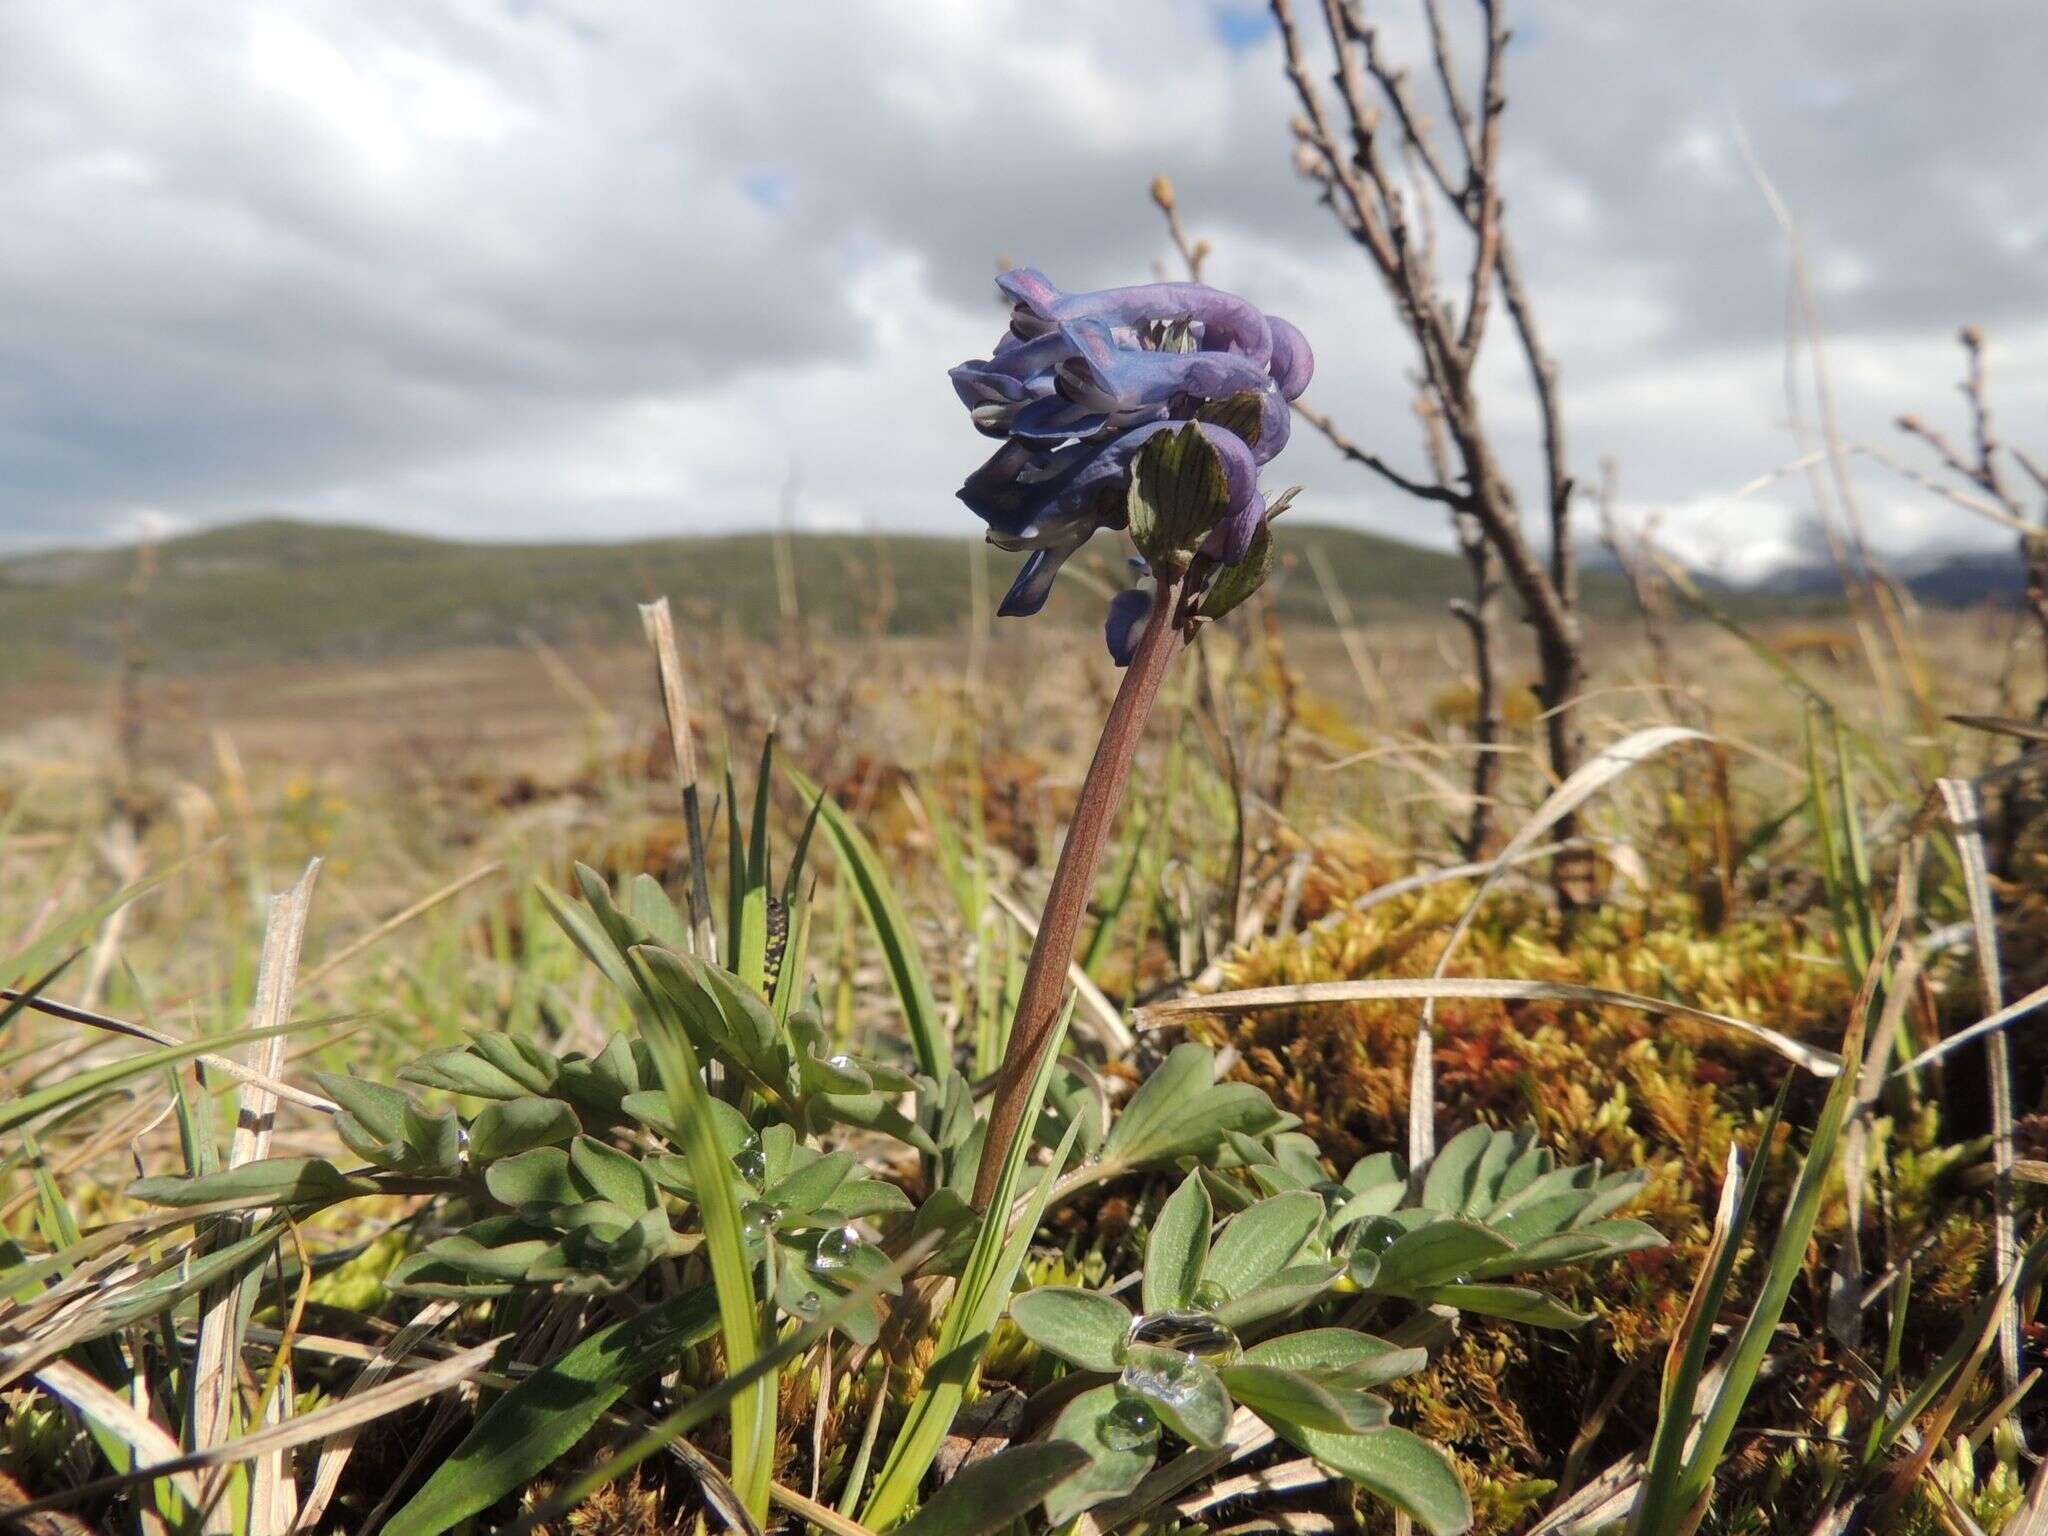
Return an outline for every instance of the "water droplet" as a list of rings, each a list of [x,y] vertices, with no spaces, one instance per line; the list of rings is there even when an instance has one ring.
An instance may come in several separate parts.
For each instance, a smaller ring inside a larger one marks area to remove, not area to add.
[[[1192,1299],[1196,1308],[1206,1311],[1213,1311],[1225,1305],[1230,1299],[1227,1293],[1218,1283],[1211,1281],[1203,1281],[1197,1288]]]
[[[1378,1255],[1384,1255],[1402,1235],[1401,1229],[1394,1222],[1373,1224],[1360,1233],[1355,1245],[1356,1251]]]
[[[1127,1354],[1119,1384],[1127,1392],[1156,1402],[1175,1405],[1191,1403],[1197,1392],[1196,1362],[1191,1355],[1152,1347],[1133,1350]]]
[[[816,1292],[805,1292],[797,1298],[795,1309],[799,1315],[808,1318],[816,1317],[820,1309],[820,1298]]]
[[[750,1138],[742,1147],[735,1158],[735,1167],[742,1177],[751,1184],[758,1186],[766,1175],[766,1158],[758,1138]]]
[[[808,1266],[815,1272],[831,1272],[844,1268],[861,1245],[861,1237],[852,1226],[843,1226],[823,1233],[815,1242]]]
[[[764,1239],[779,1223],[784,1213],[781,1207],[770,1202],[750,1201],[743,1206],[741,1211],[743,1236],[752,1240]]]
[[[1159,1427],[1157,1416],[1141,1401],[1125,1398],[1119,1400],[1109,1413],[1099,1423],[1099,1434],[1104,1444],[1113,1451],[1137,1450],[1156,1439]]]
[[[1126,1346],[1145,1345],[1177,1353],[1189,1359],[1224,1365],[1235,1363],[1241,1352],[1239,1341],[1232,1330],[1205,1311],[1164,1311],[1135,1317],[1126,1338]]]
[[[826,1059],[825,1065],[833,1070],[844,1073],[859,1071],[858,1065],[854,1058],[846,1054],[835,1054]]]

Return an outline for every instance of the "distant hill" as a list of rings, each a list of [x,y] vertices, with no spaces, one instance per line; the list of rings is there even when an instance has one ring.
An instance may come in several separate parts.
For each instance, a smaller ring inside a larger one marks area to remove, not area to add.
[[[1937,607],[1965,608],[1985,604],[2008,606],[2018,602],[2024,593],[2025,571],[2021,558],[2012,550],[1968,550],[1949,555],[1896,563],[1892,572],[1920,602]],[[1839,595],[1841,578],[1831,563],[1793,567],[1773,574],[1755,590],[1795,597]]]
[[[773,634],[780,614],[772,536],[755,534],[598,544],[492,544],[438,540],[378,529],[271,518],[215,528],[161,543],[139,614],[153,663],[169,668],[202,667],[254,659],[374,658],[454,646],[508,643],[529,631],[552,639],[626,637],[635,633],[634,603],[669,594],[686,622],[757,634]],[[800,534],[788,542],[802,613],[841,632],[940,633],[958,628],[966,609],[973,546],[966,538]],[[137,554],[129,548],[45,552],[0,562],[0,648],[14,656],[101,662],[113,656]],[[1296,555],[1314,544],[1360,618],[1389,610],[1435,610],[1467,589],[1464,566],[1450,554],[1351,530],[1300,522],[1288,528],[1285,546]],[[1329,611],[1306,563],[1295,557],[1276,579],[1283,616],[1297,624],[1328,624]],[[1080,581],[1062,580],[1051,616],[1091,626],[1100,622],[1101,600]],[[989,551],[991,594],[999,597],[1020,558]],[[1107,540],[1092,566],[1101,577],[1120,580]],[[1611,578],[1590,585],[1610,598]]]

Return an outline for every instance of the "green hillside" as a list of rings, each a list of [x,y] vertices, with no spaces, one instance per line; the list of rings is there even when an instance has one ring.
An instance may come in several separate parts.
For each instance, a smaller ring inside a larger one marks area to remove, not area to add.
[[[451,646],[504,644],[529,631],[550,638],[629,636],[635,602],[667,593],[687,623],[772,633],[779,611],[772,539],[766,533],[608,544],[486,544],[435,540],[375,529],[270,519],[218,528],[164,542],[140,614],[151,657],[160,667],[201,667],[252,659],[374,658]],[[936,633],[958,626],[967,604],[972,546],[965,538],[805,534],[789,541],[803,616],[844,632]],[[97,662],[113,656],[136,554],[118,549],[44,553],[0,562],[0,647],[18,662],[35,657]],[[1456,557],[1369,534],[1300,522],[1287,529],[1288,566],[1276,577],[1283,616],[1295,624],[1328,624],[1328,610],[1300,551],[1319,546],[1357,613],[1365,619],[1393,608],[1436,610],[1466,589],[1465,571]],[[1073,623],[1099,623],[1100,599],[1079,582],[1063,580],[1050,613]],[[1019,558],[990,551],[991,589],[999,595]],[[1103,579],[1119,579],[1107,539],[1091,566]]]

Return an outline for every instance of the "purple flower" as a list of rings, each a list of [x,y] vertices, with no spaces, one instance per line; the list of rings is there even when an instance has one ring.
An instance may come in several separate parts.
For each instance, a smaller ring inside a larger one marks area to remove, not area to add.
[[[1030,555],[999,609],[1005,615],[1031,614],[1043,607],[1060,566],[1098,530],[1125,528],[1132,466],[1147,440],[1214,410],[1220,418],[1198,423],[1224,470],[1225,500],[1196,566],[1233,566],[1242,561],[1267,513],[1257,471],[1287,443],[1290,401],[1301,394],[1314,370],[1311,351],[1298,329],[1228,293],[1196,283],[1161,283],[1078,294],[1063,293],[1033,269],[1002,274],[997,284],[1013,303],[1010,327],[987,358],[965,362],[950,372],[955,390],[978,430],[1004,441],[964,483],[959,498],[987,524],[990,543]],[[1106,638],[1120,665],[1126,663],[1152,599],[1136,588],[1113,602]]]

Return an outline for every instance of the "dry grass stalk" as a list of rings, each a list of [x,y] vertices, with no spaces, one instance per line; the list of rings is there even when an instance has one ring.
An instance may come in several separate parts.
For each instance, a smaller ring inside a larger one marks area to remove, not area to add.
[[[213,1290],[205,1300],[193,1360],[191,1445],[201,1454],[225,1444],[235,1419],[236,1377],[247,1310],[244,1300],[261,1281],[261,1269],[237,1281]],[[271,900],[250,1025],[256,1029],[275,1029],[288,1022],[312,894],[321,861],[314,859],[293,889]],[[236,1125],[226,1166],[239,1167],[268,1156],[279,1096],[246,1081],[238,1095]],[[252,1478],[249,1536],[273,1536],[291,1481],[283,1447],[264,1456]],[[278,1032],[257,1042],[252,1069],[271,1080],[281,1072],[287,1040]],[[203,1524],[208,1536],[232,1536],[239,1522],[219,1500],[217,1489]],[[259,1211],[224,1219],[219,1241],[226,1241],[262,1218]]]

